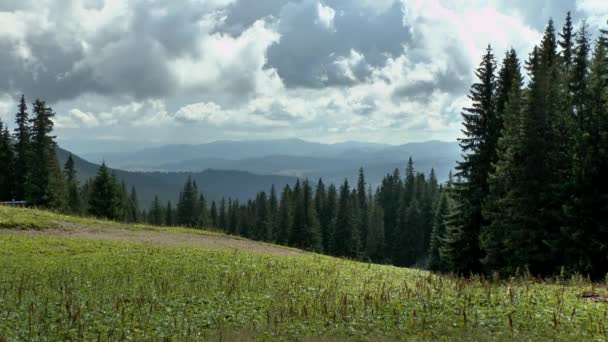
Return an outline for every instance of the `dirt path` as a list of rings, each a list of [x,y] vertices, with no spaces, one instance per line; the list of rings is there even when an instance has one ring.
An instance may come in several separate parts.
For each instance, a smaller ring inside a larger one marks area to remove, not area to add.
[[[246,240],[237,239],[229,236],[195,234],[180,232],[165,232],[142,230],[130,230],[117,228],[98,226],[85,226],[73,223],[60,223],[63,228],[37,231],[27,230],[22,231],[14,230],[6,230],[0,229],[0,234],[33,235],[52,236],[98,240],[123,241],[148,244],[157,246],[180,247],[193,247],[214,250],[228,249],[281,256],[301,256],[307,253],[294,249],[284,248],[263,243]]]

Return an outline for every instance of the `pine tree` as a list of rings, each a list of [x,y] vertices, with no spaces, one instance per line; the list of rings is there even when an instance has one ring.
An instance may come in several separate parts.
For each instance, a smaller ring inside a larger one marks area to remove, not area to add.
[[[480,247],[479,238],[481,227],[485,225],[482,213],[482,206],[488,193],[488,176],[495,158],[496,147],[493,143],[497,123],[494,94],[495,86],[495,63],[492,51],[489,46],[476,73],[478,80],[471,88],[470,98],[472,106],[464,109],[463,116],[465,137],[460,139],[460,145],[464,152],[463,161],[459,162],[457,167],[458,175],[463,181],[456,185],[454,190],[459,203],[449,221],[450,226],[447,231],[444,252],[448,257],[451,270],[459,274],[477,273],[481,271],[481,264],[482,252]]]
[[[0,119],[0,165],[3,165],[0,168],[0,201],[10,201],[14,199],[15,195],[15,158],[12,141],[7,127],[3,127],[2,121]]]
[[[286,185],[282,193],[280,202],[279,207],[279,213],[277,219],[277,226],[278,230],[276,238],[276,243],[283,245],[287,245],[291,234],[291,228],[293,224],[293,219],[292,212],[293,214],[292,192],[290,186]]]
[[[201,227],[207,227],[210,223],[209,213],[206,199],[204,195],[201,190],[201,192],[199,197],[198,206],[198,213],[199,219],[198,226]]]
[[[333,242],[333,254],[339,256],[353,258],[358,258],[360,255],[360,238],[358,232],[358,228],[355,223],[355,218],[353,214],[353,205],[349,185],[346,179],[340,189],[339,203],[337,212],[336,225]]]
[[[148,213],[148,223],[152,225],[159,226],[163,226],[164,224],[164,213],[159,199],[157,195],[156,195]]]
[[[199,214],[199,202],[198,191],[196,183],[191,176],[189,176],[180,195],[180,198],[177,207],[177,224],[186,227],[197,227],[200,219]]]
[[[78,182],[76,165],[72,155],[70,154],[66,163],[64,167],[64,171],[67,185],[67,208],[70,213],[75,214],[80,214],[82,211],[82,204],[80,196],[79,184]]]
[[[449,213],[449,198],[447,192],[442,191],[434,213],[433,222],[433,230],[431,236],[429,250],[429,269],[433,271],[444,272],[448,270],[448,266],[444,261],[441,255],[441,251],[446,232],[446,221],[445,219]]]
[[[559,34],[560,40],[558,43],[561,49],[560,58],[561,56],[561,65],[563,69],[566,73],[569,72],[572,62],[575,35],[573,31],[573,25],[572,21],[571,12],[569,11],[566,18],[562,33]]]
[[[268,200],[267,196],[265,192],[261,192],[257,195],[256,202],[256,223],[255,232],[253,237],[257,240],[262,241],[270,241],[272,233],[271,228],[271,215],[269,207]]]
[[[507,266],[509,257],[505,244],[508,232],[516,228],[521,222],[518,218],[520,214],[518,206],[518,189],[521,185],[522,178],[521,161],[525,152],[520,143],[520,138],[522,123],[522,89],[523,81],[516,55],[515,57],[516,71],[511,82],[511,87],[502,116],[504,125],[497,147],[497,159],[489,179],[490,192],[484,207],[484,216],[489,224],[483,228],[481,236],[481,244],[486,254],[483,263],[486,270],[490,272],[504,270],[506,266],[508,271],[513,271]]]
[[[277,227],[277,219],[279,207],[279,202],[278,200],[275,186],[273,184],[270,191],[270,195],[268,204],[270,213],[270,232],[269,241],[274,241],[276,240],[278,228]]]
[[[369,208],[369,230],[366,245],[366,254],[371,261],[380,262],[384,262],[385,235],[384,228],[384,213],[382,207],[376,202],[371,194],[371,189],[370,189],[368,198]]]
[[[211,223],[212,227],[217,228],[218,228],[218,213],[217,206],[215,201],[212,201],[212,202],[210,210],[210,215]]]
[[[322,222],[321,227],[321,235],[323,243],[323,247],[325,252],[330,254],[333,253],[334,247],[332,244],[334,240],[334,236],[336,224],[337,211],[338,205],[338,192],[334,184],[330,184],[327,190],[327,194],[324,206],[322,209],[321,218]]]
[[[53,191],[64,191],[61,188],[63,182],[60,178],[63,174],[57,172],[58,164],[55,153],[55,146],[54,137],[50,135],[53,129],[53,122],[52,120],[55,115],[51,108],[47,107],[45,102],[40,100],[36,100],[33,109],[34,117],[29,121],[32,123],[31,132],[31,157],[30,161],[26,192],[26,198],[33,204],[42,206],[57,205],[62,202],[59,194],[51,192],[50,185],[52,183],[54,187]]]
[[[96,177],[92,182],[89,197],[89,203],[88,211],[90,215],[100,218],[111,219],[117,219],[120,213],[120,195],[118,192],[118,185],[115,178],[110,173],[104,161],[100,167]]]
[[[227,213],[226,202],[224,198],[221,199],[218,218],[219,226],[220,229],[231,234],[234,234],[234,232],[229,232],[228,229],[228,222]]]
[[[579,92],[584,86],[586,98],[580,99],[578,110],[576,110],[576,138],[572,167],[574,190],[566,212],[570,224],[562,229],[565,237],[560,247],[564,255],[564,265],[569,272],[578,272],[589,275],[594,279],[602,279],[608,272],[608,188],[605,184],[605,176],[608,172],[607,152],[608,136],[608,31],[602,30],[593,52],[593,56],[588,75],[584,69],[585,41],[578,36],[575,62],[579,66],[573,69],[579,69]],[[584,24],[578,34],[583,35]]]
[[[171,227],[175,226],[175,220],[173,207],[171,201],[168,201],[167,206],[165,213],[165,225],[169,227]]]
[[[128,201],[127,216],[127,222],[134,223],[140,222],[141,220],[139,208],[139,203],[136,190],[133,186],[129,195]]]
[[[366,249],[367,237],[369,229],[369,212],[366,189],[367,184],[365,178],[363,167],[359,168],[359,174],[357,184],[357,188],[356,192],[358,205],[357,205],[359,214],[358,221],[358,225],[359,235],[361,243],[361,248],[364,252]]]
[[[14,130],[15,148],[15,191],[14,196],[18,200],[26,200],[26,189],[29,178],[30,170],[31,151],[30,136],[30,122],[24,95],[22,95],[16,116],[16,126]]]
[[[319,225],[314,206],[313,193],[310,183],[307,180],[301,183],[301,190],[299,189],[300,185],[296,183],[296,188],[294,191],[295,202],[294,211],[294,219],[291,233],[290,244],[299,248],[315,251],[322,251],[322,246],[319,231]]]
[[[398,224],[401,211],[400,209],[403,197],[403,186],[400,175],[399,169],[395,169],[392,175],[388,175],[383,179],[378,196],[379,205],[383,208],[384,214],[385,243],[386,243],[384,259],[388,262],[391,262],[394,258],[394,252],[398,246],[397,242],[400,235],[398,228]]]

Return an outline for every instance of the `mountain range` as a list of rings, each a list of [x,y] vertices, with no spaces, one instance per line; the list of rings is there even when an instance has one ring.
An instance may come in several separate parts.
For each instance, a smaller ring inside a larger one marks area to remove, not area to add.
[[[130,186],[136,186],[142,205],[148,205],[156,194],[164,201],[176,201],[180,190],[188,175],[193,175],[199,186],[209,198],[231,197],[246,200],[262,190],[268,190],[272,184],[280,188],[287,184],[294,184],[297,178],[307,178],[315,181],[322,177],[326,183],[342,183],[346,177],[351,183],[356,180],[358,168],[363,167],[369,184],[376,187],[384,176],[397,168],[403,172],[408,159],[412,157],[417,171],[427,173],[434,169],[439,180],[444,181],[460,156],[460,148],[457,143],[434,141],[404,144],[399,146],[360,142],[348,142],[333,144],[325,144],[297,139],[280,140],[238,141],[220,141],[196,145],[167,145],[121,153],[87,154],[77,160],[82,180],[87,179],[95,175],[99,166],[86,160],[105,161],[118,177]],[[60,160],[66,160],[68,153],[64,149],[59,151]]]

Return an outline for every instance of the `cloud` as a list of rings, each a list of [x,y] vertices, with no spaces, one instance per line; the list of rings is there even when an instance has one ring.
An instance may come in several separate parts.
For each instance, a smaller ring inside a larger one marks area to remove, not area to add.
[[[325,6],[320,1],[318,4],[317,2],[318,22],[322,25],[326,28],[326,29],[331,31],[334,30],[334,21],[336,13],[334,9],[329,6]]]
[[[0,115],[7,110],[10,117],[15,110],[15,100],[23,91],[29,98],[42,97],[54,106],[59,135],[68,137],[111,136],[134,140],[159,141],[210,140],[237,137],[297,137],[327,141],[355,139],[385,142],[402,142],[406,140],[453,139],[460,135],[460,109],[467,104],[467,94],[474,77],[474,71],[488,43],[492,44],[498,61],[512,45],[523,60],[538,40],[549,16],[554,16],[558,27],[567,10],[574,10],[576,18],[588,17],[595,27],[608,17],[603,1],[443,0],[174,0],[123,0],[17,1],[0,0],[0,99]]]

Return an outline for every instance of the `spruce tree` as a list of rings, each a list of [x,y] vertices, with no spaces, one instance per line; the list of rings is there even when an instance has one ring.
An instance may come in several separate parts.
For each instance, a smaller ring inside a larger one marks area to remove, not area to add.
[[[336,226],[333,241],[333,254],[344,257],[357,258],[360,256],[360,239],[358,229],[355,218],[353,215],[353,206],[349,184],[346,179],[340,189],[339,201],[336,222]]]
[[[77,176],[77,171],[76,167],[75,162],[72,155],[70,154],[66,163],[64,167],[64,171],[67,185],[67,208],[70,213],[75,214],[80,214],[82,211],[82,204],[80,195],[79,184]]]
[[[45,102],[37,99],[34,104],[33,111],[34,117],[30,120],[31,124],[31,141],[29,171],[26,190],[26,198],[33,204],[42,206],[57,205],[62,202],[60,198],[62,196],[55,191],[65,191],[60,187],[64,184],[60,178],[62,176],[61,172],[57,172],[58,164],[55,153],[55,147],[54,136],[50,135],[53,129],[53,118],[55,114],[50,107],[47,107]],[[54,189],[49,188],[52,183]]]
[[[15,191],[14,196],[18,200],[26,200],[26,190],[29,178],[30,172],[31,148],[30,141],[30,125],[29,114],[27,110],[27,106],[24,95],[22,95],[16,116],[16,126],[14,130],[15,148]]]
[[[15,197],[15,158],[13,146],[9,132],[7,127],[3,127],[2,121],[0,119],[0,165],[3,165],[0,168],[0,201],[12,201]]]
[[[314,206],[313,191],[309,181],[305,180],[301,185],[301,189],[294,191],[295,198],[294,217],[294,221],[291,233],[291,244],[302,249],[322,252],[322,246],[319,231],[319,223]],[[296,188],[300,187],[297,183]]]
[[[199,214],[199,202],[198,191],[196,183],[191,176],[189,176],[180,195],[179,201],[177,207],[177,224],[186,227],[197,227],[200,219]]]
[[[279,202],[278,200],[275,186],[273,184],[270,191],[270,195],[268,204],[270,213],[270,232],[269,241],[274,241],[276,240],[278,228],[277,227],[277,219],[279,207]]]
[[[167,206],[165,213],[165,225],[169,227],[171,227],[175,226],[175,222],[174,211],[171,201],[168,201]]]
[[[280,202],[279,207],[279,213],[277,219],[277,230],[276,243],[283,245],[287,245],[291,234],[291,228],[293,224],[293,211],[292,192],[290,186],[286,185],[282,193]]]
[[[152,225],[159,226],[163,226],[164,224],[164,213],[159,199],[157,195],[156,195],[151,205],[150,209],[148,213],[148,223]]]
[[[520,143],[520,137],[522,125],[522,93],[523,77],[520,72],[519,63],[515,56],[517,67],[511,82],[511,87],[503,113],[503,127],[497,148],[497,159],[489,179],[490,193],[484,206],[484,216],[489,224],[483,228],[481,236],[481,244],[485,253],[483,263],[487,272],[513,271],[508,267],[509,257],[506,247],[508,232],[518,228],[521,213],[519,207],[518,197],[521,193],[523,177],[520,161],[525,153]]]
[[[115,178],[110,173],[104,161],[100,167],[98,172],[91,185],[88,204],[88,211],[90,215],[100,218],[110,219],[113,220],[118,218],[120,213],[120,195],[118,192],[118,185]]]
[[[441,251],[444,238],[445,240],[446,228],[446,217],[449,213],[449,200],[447,192],[442,191],[434,213],[433,228],[429,249],[429,269],[433,271],[444,272],[448,270],[448,266],[441,256]]]
[[[210,210],[210,218],[212,227],[217,228],[218,228],[218,212],[217,208],[216,201],[212,201],[211,207]]]
[[[367,236],[366,249],[366,254],[369,259],[376,262],[384,262],[385,237],[384,226],[384,213],[382,207],[377,202],[371,194],[371,190],[370,189],[368,198],[369,208],[369,231]]]
[[[272,233],[271,229],[272,225],[271,220],[271,214],[266,193],[262,191],[257,195],[256,202],[256,218],[255,231],[253,236],[256,240],[263,241],[270,241]]]
[[[366,249],[367,237],[369,229],[369,210],[368,205],[366,188],[367,184],[365,178],[363,167],[362,166],[359,170],[356,193],[357,194],[358,210],[358,225],[359,235],[361,243],[361,248],[364,252]]]
[[[457,175],[463,180],[453,189],[459,202],[455,209],[455,213],[450,217],[444,250],[448,258],[451,270],[460,274],[477,273],[481,271],[481,264],[482,252],[480,247],[479,238],[481,227],[485,224],[482,213],[482,206],[488,193],[488,176],[495,158],[496,145],[492,142],[496,135],[497,123],[494,94],[495,88],[495,61],[492,51],[489,46],[476,73],[478,80],[471,88],[470,99],[472,103],[471,107],[465,108],[462,114],[464,122],[464,138],[459,139],[461,147],[464,153],[462,161],[458,162]]]
[[[136,190],[133,186],[129,195],[128,201],[127,216],[127,222],[134,223],[140,222],[141,218],[140,216],[138,196]]]
[[[226,202],[224,198],[221,199],[220,205],[219,212],[218,216],[219,228],[225,232],[227,232],[232,234],[235,232],[229,232],[228,229],[228,222],[227,213]]]

